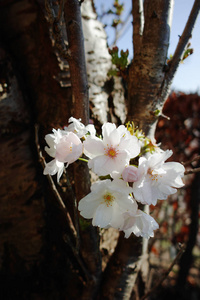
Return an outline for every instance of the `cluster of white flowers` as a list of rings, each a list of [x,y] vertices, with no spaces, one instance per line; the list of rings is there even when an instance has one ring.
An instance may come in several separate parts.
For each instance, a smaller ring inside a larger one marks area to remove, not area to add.
[[[142,157],[143,135],[135,133],[123,125],[116,127],[116,125],[111,123],[105,123],[102,127],[102,137],[97,137],[95,127],[90,124],[86,126],[72,116],[69,120],[70,125],[62,130],[57,130],[53,129],[53,133],[46,135],[45,139],[49,147],[45,147],[46,152],[54,159],[47,164],[44,170],[44,174],[57,175],[58,182],[65,168],[70,164],[80,158],[83,154],[89,158],[88,163],[89,168],[100,177],[106,176],[105,180],[100,180],[92,184],[90,193],[80,200],[78,207],[81,216],[87,219],[92,219],[92,224],[101,228],[107,228],[112,227],[124,232],[127,239],[133,233],[137,236],[141,236],[147,238],[154,236],[154,231],[159,227],[155,219],[138,208],[138,202],[147,205],[156,205],[158,199],[161,200],[167,199],[168,195],[174,194],[177,190],[175,189],[184,186],[182,179],[185,169],[180,163],[174,162],[165,162],[172,154],[171,150],[163,151],[156,146],[157,150],[152,153],[149,151]],[[137,166],[130,163],[134,160],[138,162]]]

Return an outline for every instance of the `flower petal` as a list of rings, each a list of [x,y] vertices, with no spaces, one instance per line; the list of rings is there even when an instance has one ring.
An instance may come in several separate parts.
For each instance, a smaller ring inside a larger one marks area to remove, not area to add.
[[[106,204],[100,204],[96,210],[92,223],[94,226],[98,226],[99,227],[104,228],[109,225],[110,222],[112,218],[112,215],[113,211],[112,206],[107,207]]]
[[[83,142],[84,150],[84,154],[91,159],[97,156],[102,155],[103,155],[105,151],[104,150],[104,145],[102,140],[94,136],[88,136],[86,140]]]

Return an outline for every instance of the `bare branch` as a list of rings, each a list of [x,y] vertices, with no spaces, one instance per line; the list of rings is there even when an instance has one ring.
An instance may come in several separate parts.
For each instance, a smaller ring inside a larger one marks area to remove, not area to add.
[[[66,208],[66,207],[57,189],[51,176],[47,175],[48,180],[56,198],[59,205],[66,218],[67,224],[68,224],[74,239],[77,240],[77,234],[75,229],[70,215]],[[68,244],[82,271],[85,276],[85,278],[87,281],[91,280],[91,276],[85,266],[79,254],[79,249],[75,248],[68,233],[66,231],[63,237],[64,241]],[[44,169],[45,165],[46,167],[46,163],[41,151],[38,136],[38,126],[39,125],[35,124],[35,142],[38,154],[39,160]]]
[[[178,261],[182,255],[185,250],[185,246],[184,244],[180,246],[180,249],[178,253],[173,261],[167,270],[163,275],[157,284],[148,292],[140,299],[143,300],[145,299],[156,291],[164,281],[166,279],[170,272],[173,268],[174,266]]]
[[[120,29],[118,30],[117,26],[115,29],[115,35],[114,40],[111,44],[111,47],[115,45],[116,45],[116,43],[124,33],[126,29],[126,27],[129,21],[131,15],[131,11],[130,11],[125,18],[125,21],[122,22],[121,25]]]
[[[177,47],[173,56],[169,64],[169,69],[166,74],[165,82],[165,86],[171,85],[172,80],[179,65],[181,60],[181,58],[187,45],[190,38],[196,21],[200,10],[200,0],[195,0],[187,22],[185,26],[184,30],[179,40]]]
[[[184,174],[185,175],[192,174],[200,172],[200,168],[196,168],[194,169],[186,170]]]
[[[162,110],[162,104],[158,95],[158,92],[165,76],[165,72],[163,71],[166,61],[169,44],[171,17],[173,6],[173,0],[145,0],[145,20],[142,40],[142,44],[139,51],[136,50],[138,46],[135,46],[136,53],[135,53],[133,61],[129,69],[128,96],[128,112],[127,121],[133,120],[149,137],[153,139],[155,127],[158,117],[154,112]],[[139,37],[139,31],[135,38]],[[141,22],[139,18],[137,20]]]
[[[144,18],[143,5],[143,1],[141,0],[132,0],[132,6],[133,24],[133,41],[134,55],[138,53],[140,50],[142,39],[143,32],[144,26]]]
[[[184,165],[184,166],[192,164],[192,162],[200,160],[200,155],[196,156],[192,159],[188,161],[184,162],[181,163]]]
[[[65,213],[66,217],[68,223],[72,234],[75,239],[77,238],[77,234],[75,229],[71,218],[62,199],[57,189],[51,176],[49,175],[47,175],[47,177],[53,192],[61,209]],[[46,165],[46,162],[42,154],[40,147],[38,136],[38,126],[39,125],[35,124],[35,142],[37,149],[39,160],[43,168],[44,169]]]
[[[182,165],[185,166],[189,165],[193,168],[192,169],[186,170],[184,173],[184,175],[192,174],[200,172],[200,167],[194,168],[193,167],[192,163],[196,161],[199,161],[200,160],[200,156],[198,155],[196,156],[190,160],[185,162],[182,162]]]

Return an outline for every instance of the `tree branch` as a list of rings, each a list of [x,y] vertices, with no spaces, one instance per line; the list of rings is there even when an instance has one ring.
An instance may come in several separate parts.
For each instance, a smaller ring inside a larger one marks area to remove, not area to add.
[[[186,170],[184,174],[185,175],[191,174],[198,173],[200,172],[200,168],[196,168],[194,169]]]
[[[128,23],[131,15],[131,11],[129,12],[128,13],[124,20],[121,24],[121,26],[119,30],[116,26],[115,31],[115,36],[113,42],[112,42],[110,47],[112,47],[116,45],[116,43],[124,33],[127,27],[126,26]]]
[[[59,206],[64,213],[67,221],[68,226],[69,225],[73,238],[77,239],[77,234],[74,226],[70,215],[66,208],[66,207],[57,189],[51,176],[49,175],[47,175],[48,180]],[[35,142],[39,159],[40,162],[44,170],[46,163],[41,151],[38,136],[38,126],[39,125],[35,124]]]
[[[128,112],[127,121],[134,121],[150,138],[154,138],[155,125],[158,118],[154,111],[161,110],[162,106],[158,94],[165,75],[164,68],[166,61],[169,44],[170,30],[170,18],[173,7],[173,0],[145,0],[145,20],[142,41],[140,51],[136,51],[133,61],[129,69],[128,96]],[[137,31],[136,33],[136,39],[138,36]],[[138,26],[139,29],[142,26]],[[136,44],[135,47],[137,49]]]
[[[187,22],[185,26],[184,30],[179,40],[177,47],[173,56],[169,64],[169,69],[166,75],[166,84],[171,84],[171,82],[180,63],[181,59],[182,56],[190,38],[191,38],[192,31],[194,27],[196,21],[200,10],[200,0],[195,0]]]
[[[200,160],[200,155],[198,155],[196,156],[190,160],[185,162],[182,162],[182,163],[184,166],[189,165],[193,164],[192,163],[192,162]]]
[[[178,253],[173,261],[167,270],[163,275],[156,285],[140,299],[143,300],[150,296],[151,294],[155,293],[155,292],[160,286],[167,277],[170,272],[174,266],[178,261],[181,257],[182,255],[185,250],[185,246],[183,243],[183,246],[182,244]]]
[[[108,263],[103,275],[103,280],[101,288],[101,299],[113,300],[114,299],[129,299],[134,285],[140,268],[140,263],[142,251],[142,238],[137,237],[134,235],[130,235],[129,239],[125,239],[123,233],[121,233],[115,251],[112,256]]]
[[[144,18],[143,5],[143,1],[141,0],[132,0],[132,6],[133,24],[133,44],[134,54],[135,56],[138,52],[139,53],[142,41],[142,38],[144,26]]]
[[[72,113],[73,117],[80,118],[84,124],[89,124],[89,104],[88,85],[86,67],[84,44],[84,38],[82,28],[82,24],[80,8],[80,2],[77,0],[66,0],[64,6],[64,17],[66,25],[67,36],[69,45],[68,50],[69,57],[68,60],[70,70],[70,74],[72,86]],[[90,273],[94,277],[89,283],[82,293],[82,297],[86,299],[93,299],[96,295],[100,281],[101,267],[101,258],[99,248],[99,237],[97,229],[90,224],[87,228],[82,228],[80,225],[80,237],[81,239],[80,252]],[[77,161],[79,162],[74,163],[74,183],[77,202],[80,201],[84,196],[90,192],[90,177],[88,167],[84,162]]]
[[[47,175],[48,180],[56,199],[62,212],[63,212],[71,232],[72,236],[76,241],[76,244],[80,244],[77,241],[77,237],[78,239],[77,233],[75,229],[70,215],[66,208],[66,207],[57,189],[51,176]],[[91,281],[93,279],[92,278],[86,267],[83,262],[79,254],[79,249],[76,247],[75,249],[70,236],[66,231],[62,239],[68,244],[75,258],[87,281]],[[40,163],[44,169],[46,165],[46,163],[41,151],[38,136],[38,126],[39,125],[35,124],[35,142],[39,159]]]
[[[89,104],[88,85],[85,59],[84,40],[82,29],[82,25],[80,8],[80,4],[78,0],[66,0],[64,6],[64,18],[66,23],[66,27],[69,46],[68,51],[69,56],[68,60],[70,71],[72,87],[72,91],[73,111],[72,115],[77,118],[81,118],[84,124],[88,124],[89,120]]]

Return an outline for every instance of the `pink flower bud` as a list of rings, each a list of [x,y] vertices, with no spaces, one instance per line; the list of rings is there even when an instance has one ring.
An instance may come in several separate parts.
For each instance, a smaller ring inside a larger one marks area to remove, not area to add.
[[[70,164],[77,160],[82,154],[83,149],[81,140],[79,138],[77,135],[71,132],[69,132],[61,138],[59,142],[56,146],[56,155],[55,157],[58,161]]]
[[[134,166],[129,166],[127,167],[126,167],[122,173],[123,180],[127,182],[134,182],[138,181],[139,177],[139,175],[138,168]]]

